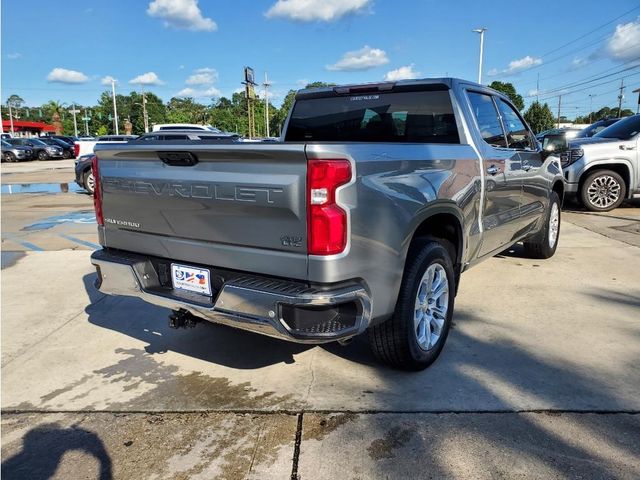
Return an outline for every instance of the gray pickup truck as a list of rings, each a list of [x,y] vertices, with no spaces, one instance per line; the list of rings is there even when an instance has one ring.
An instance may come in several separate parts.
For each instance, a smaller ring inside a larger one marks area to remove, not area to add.
[[[97,287],[104,293],[134,296],[175,311],[169,318],[172,326],[185,326],[202,319],[305,344],[348,340],[368,330],[373,351],[382,360],[399,369],[418,370],[429,366],[441,352],[449,331],[460,274],[468,268],[522,240],[529,256],[550,258],[556,250],[560,226],[560,208],[565,188],[559,158],[542,151],[526,123],[505,96],[482,85],[446,78],[313,89],[298,91],[280,143],[224,144],[183,141],[97,145],[94,172],[96,183],[95,204],[101,248],[91,258],[97,270]]]

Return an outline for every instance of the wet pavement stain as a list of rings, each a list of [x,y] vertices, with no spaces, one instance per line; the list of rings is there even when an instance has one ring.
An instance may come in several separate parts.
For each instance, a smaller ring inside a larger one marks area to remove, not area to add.
[[[95,214],[93,210],[81,210],[83,211],[69,212],[61,215],[57,215],[38,220],[37,222],[27,225],[20,230],[24,231],[36,231],[47,230],[59,225],[68,224],[83,224],[92,225],[96,224]]]
[[[313,440],[321,441],[328,435],[342,426],[358,419],[358,415],[353,413],[343,413],[339,414],[333,414],[322,416],[323,415],[314,416],[307,422],[305,423],[302,435],[302,441]]]
[[[394,427],[386,433],[382,439],[376,439],[367,447],[367,451],[370,457],[375,460],[389,459],[395,457],[394,450],[401,448],[408,443],[414,433],[412,429],[398,427]]]
[[[200,372],[180,373],[178,367],[157,362],[152,356],[143,350],[133,349],[116,349],[116,354],[127,356],[113,365],[96,370],[65,386],[55,390],[41,397],[38,409],[66,409],[71,401],[84,403],[82,409],[97,410],[104,408],[111,410],[149,410],[152,404],[154,410],[172,411],[189,410],[256,410],[261,409],[298,410],[304,408],[304,403],[294,400],[292,394],[278,395],[272,391],[260,393],[247,382],[234,384],[228,378],[208,376]]]
[[[5,414],[2,419],[3,438],[2,451],[4,475],[5,466],[23,474],[21,478],[50,478],[44,472],[56,468],[56,478],[96,478],[96,456],[111,466],[113,478],[230,479],[249,478],[288,478],[283,473],[289,474],[297,419],[291,415],[259,415],[224,413],[120,414],[104,413],[69,413],[65,414]],[[74,448],[90,438],[99,447],[90,451]],[[63,454],[66,461],[60,462]],[[95,458],[90,459],[87,452]]]
[[[11,195],[16,194],[51,193],[49,194],[62,193],[76,193],[86,191],[74,183],[27,183],[25,184],[2,184],[1,189],[1,193]]]

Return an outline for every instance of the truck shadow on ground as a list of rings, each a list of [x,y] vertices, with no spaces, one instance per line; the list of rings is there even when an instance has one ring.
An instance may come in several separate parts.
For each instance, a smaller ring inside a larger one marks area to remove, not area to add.
[[[294,355],[313,347],[313,345],[296,344],[203,321],[190,329],[173,329],[168,326],[168,317],[170,310],[152,305],[133,297],[104,296],[94,286],[95,274],[88,274],[83,278],[91,303],[84,309],[89,316],[89,322],[95,325],[119,332],[147,343],[145,351],[150,354],[161,354],[171,351],[206,361],[237,369],[254,369],[279,363],[294,363]]]
[[[45,480],[53,477],[64,455],[70,452],[75,451],[87,454],[95,458],[99,465],[97,478],[101,480],[109,480],[113,478],[112,471],[112,461],[103,442],[97,434],[88,430],[74,426],[67,428],[61,427],[56,423],[41,425],[28,431],[24,436],[22,450],[9,458],[5,458],[2,463],[1,472],[2,478],[7,480],[18,479]]]

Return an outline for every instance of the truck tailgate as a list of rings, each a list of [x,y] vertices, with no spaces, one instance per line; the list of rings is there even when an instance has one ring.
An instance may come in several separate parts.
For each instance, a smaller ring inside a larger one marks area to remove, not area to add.
[[[218,145],[175,142],[154,144],[132,143],[117,145],[97,145],[96,150],[99,162],[105,224],[100,236],[104,246],[192,263],[270,274],[286,272],[292,277],[307,278],[306,234],[306,201],[305,197],[307,164],[303,144],[248,144]],[[195,165],[178,165],[191,160]]]

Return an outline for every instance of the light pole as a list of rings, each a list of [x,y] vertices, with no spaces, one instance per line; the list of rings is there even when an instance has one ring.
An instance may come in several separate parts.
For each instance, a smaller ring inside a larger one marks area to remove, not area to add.
[[[590,101],[589,114],[589,122],[591,125],[592,121],[592,107],[593,97],[597,95],[593,94],[589,94]]]
[[[478,79],[478,83],[481,84],[482,82],[482,73],[483,57],[484,35],[484,34],[487,29],[483,27],[476,29],[472,30],[472,31],[480,34],[480,49],[479,58]]]
[[[113,104],[114,114],[114,118],[115,134],[118,135],[119,133],[118,123],[117,108],[116,104],[115,83],[115,79],[111,78],[112,94]]]
[[[76,109],[75,102],[72,103],[72,108],[71,112],[73,116],[74,128],[74,136],[77,137],[78,137],[78,132],[76,114],[79,113],[80,113],[80,111]]]
[[[269,118],[269,106],[268,93],[268,89],[271,84],[268,82],[267,73],[265,71],[265,80],[263,84],[264,88],[265,116],[265,133],[266,133],[265,137],[270,137]]]

